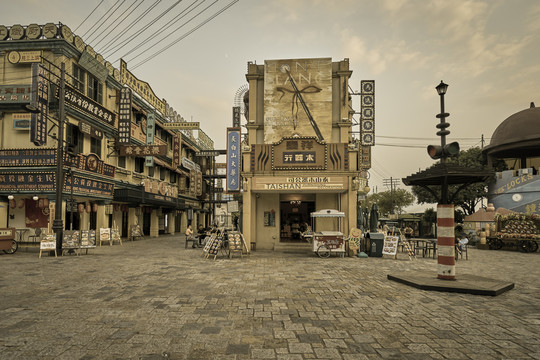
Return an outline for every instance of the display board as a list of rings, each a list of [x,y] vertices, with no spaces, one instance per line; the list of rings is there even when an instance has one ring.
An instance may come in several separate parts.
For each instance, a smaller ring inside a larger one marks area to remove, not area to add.
[[[62,247],[64,249],[78,249],[80,245],[80,234],[79,230],[65,230],[63,234]]]
[[[114,228],[112,229],[111,230],[111,243],[114,243],[115,241],[120,243],[120,245],[122,245],[122,241],[119,229],[115,228]]]
[[[81,248],[91,248],[96,247],[96,230],[81,230]]]
[[[234,254],[238,254],[242,257],[245,244],[242,234],[238,232],[232,232],[228,234],[228,238],[229,256],[231,259]]]
[[[138,225],[132,225],[130,228],[131,240],[133,241],[135,237],[143,237],[143,234],[140,225],[136,224]]]
[[[397,255],[397,251],[399,240],[399,236],[385,236],[384,241],[384,243],[382,253],[384,255],[390,255],[395,256]]]
[[[55,255],[55,257],[57,257],[56,244],[56,234],[49,234],[45,236],[45,237],[40,243],[40,249],[39,258],[41,258],[43,250],[48,251],[54,251]]]
[[[100,228],[99,239],[100,247],[102,242],[108,242],[112,247],[111,234],[111,229],[109,228]]]

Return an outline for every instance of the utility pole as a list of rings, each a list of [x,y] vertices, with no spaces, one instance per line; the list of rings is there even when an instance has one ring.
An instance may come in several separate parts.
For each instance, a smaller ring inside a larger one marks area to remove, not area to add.
[[[393,214],[395,209],[394,198],[394,190],[399,182],[399,179],[395,179],[392,177],[388,178],[390,179],[383,179],[383,185],[388,187],[389,185],[391,193],[392,212]]]
[[[62,240],[63,232],[62,209],[62,198],[64,175],[63,167],[64,163],[63,148],[64,137],[65,97],[65,63],[61,62],[61,69],[60,83],[59,96],[59,110],[58,129],[56,162],[57,160],[56,183],[56,193],[55,216],[53,223],[53,229],[56,235],[56,248],[58,254],[62,254]]]

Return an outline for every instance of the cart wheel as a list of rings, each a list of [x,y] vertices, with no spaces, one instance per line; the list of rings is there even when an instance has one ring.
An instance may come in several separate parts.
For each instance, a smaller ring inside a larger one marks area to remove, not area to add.
[[[317,255],[322,258],[328,258],[330,255],[330,250],[324,245],[320,245],[317,250]]]
[[[527,253],[532,252],[536,252],[538,249],[538,245],[536,241],[530,240],[526,240],[518,242],[518,247],[520,251]]]
[[[489,244],[488,244],[490,249],[497,250],[501,249],[503,246],[503,241],[500,239],[490,239]]]
[[[12,247],[10,249],[4,250],[3,251],[4,253],[9,254],[14,254],[18,249],[18,245],[17,241],[13,240],[12,241]]]

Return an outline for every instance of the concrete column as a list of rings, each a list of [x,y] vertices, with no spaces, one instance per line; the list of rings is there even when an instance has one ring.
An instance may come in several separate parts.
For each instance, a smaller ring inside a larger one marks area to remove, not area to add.
[[[0,203],[0,228],[5,228],[7,227],[7,223],[9,208],[9,202],[5,202],[3,201],[1,202]]]
[[[157,211],[156,209],[153,209],[151,214],[150,229],[150,237],[158,237],[159,235],[159,221]]]
[[[437,242],[438,264],[438,279],[455,280],[455,261],[454,226],[454,204],[438,204],[437,209]]]
[[[168,218],[168,226],[166,230],[169,234],[175,234],[175,227],[176,211],[174,211],[167,214]]]

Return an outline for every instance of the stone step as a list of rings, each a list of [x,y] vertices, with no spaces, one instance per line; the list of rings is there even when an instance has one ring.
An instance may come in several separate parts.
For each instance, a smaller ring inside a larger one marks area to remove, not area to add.
[[[274,251],[281,252],[290,252],[307,253],[311,251],[312,251],[312,246],[310,243],[304,242],[279,242],[274,244]]]

